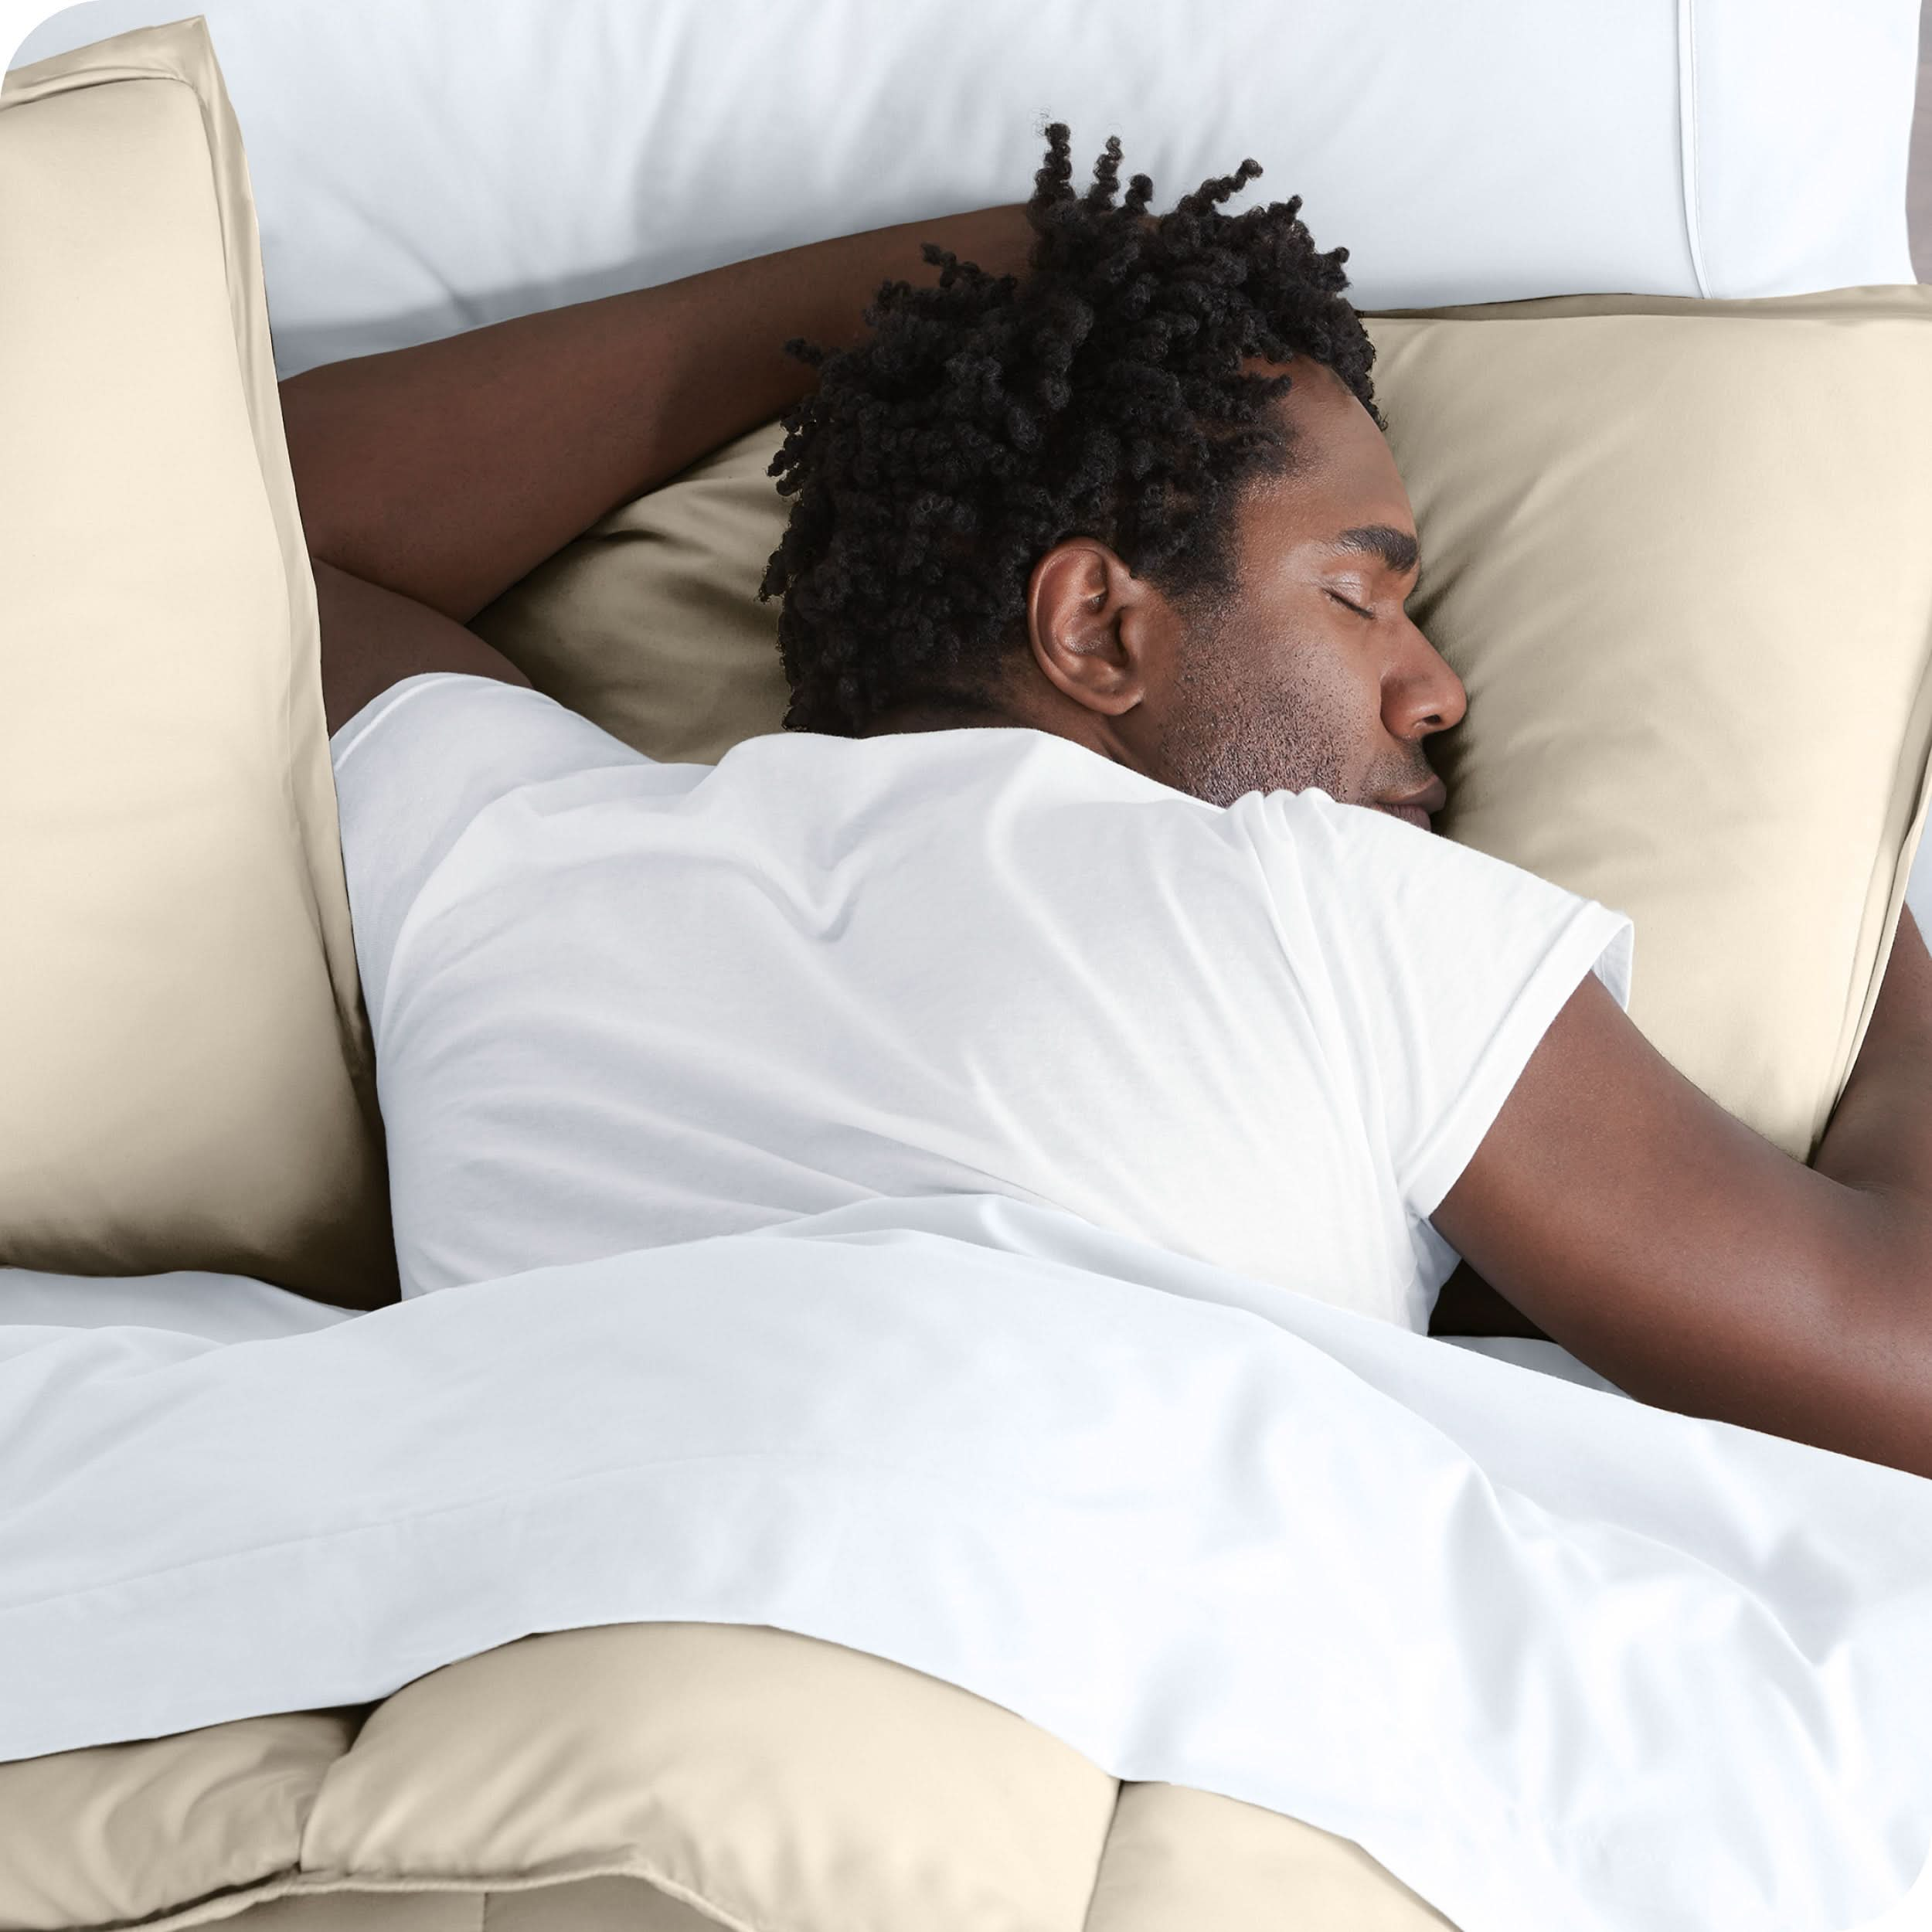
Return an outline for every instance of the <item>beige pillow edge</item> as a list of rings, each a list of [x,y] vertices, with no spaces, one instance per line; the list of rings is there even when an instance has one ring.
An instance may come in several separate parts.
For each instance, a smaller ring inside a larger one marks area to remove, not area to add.
[[[1430,307],[1359,310],[1363,320],[1498,321],[1557,319],[1574,317],[1643,315],[1798,320],[1932,316],[1932,284],[1909,283],[1866,284],[1777,297],[1712,298],[1629,293],[1582,294],[1520,298],[1514,301]]]
[[[310,922],[330,985],[345,1070],[368,1135],[363,1153],[364,1193],[386,1226],[388,1189],[371,1038],[356,966],[320,675],[320,627],[317,594],[294,486],[280,404],[257,227],[243,139],[202,15],[131,31],[8,72],[0,78],[0,111],[77,88],[126,80],[165,80],[186,87],[195,97],[207,139],[212,184],[218,213],[237,360],[265,495],[276,532],[288,600],[291,672],[287,684],[281,760],[290,847],[300,855]],[[376,1307],[395,1299],[394,1262],[386,1234],[359,1267],[376,1268],[367,1290],[341,1304]]]

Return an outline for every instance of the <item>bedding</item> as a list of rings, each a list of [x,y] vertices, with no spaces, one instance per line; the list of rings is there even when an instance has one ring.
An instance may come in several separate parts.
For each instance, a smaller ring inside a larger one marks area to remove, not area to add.
[[[158,1328],[220,1342],[260,1339],[331,1326],[355,1313],[250,1279],[187,1270],[161,1276],[118,1278],[69,1276],[34,1270],[0,1269],[0,1327],[32,1325],[85,1328],[126,1325]],[[1437,1338],[1526,1369],[1611,1393],[1621,1393],[1612,1383],[1551,1341],[1519,1337],[1456,1335]]]
[[[1915,272],[1920,282],[1932,281],[1932,9],[1920,6],[1919,65],[1907,179],[1907,234]]]
[[[396,1291],[366,1031],[359,1004],[318,677],[315,601],[284,441],[245,165],[205,36],[136,34],[108,50],[13,71],[0,96],[0,889],[12,940],[0,955],[0,1263],[56,1272],[124,1276],[201,1268],[257,1277],[349,1305],[369,1306]]]
[[[262,1930],[737,1926],[791,1932],[852,1925],[1230,1926],[1329,1903],[1352,1932],[1445,1923],[1423,1888],[1464,1926],[1903,1926],[1924,1921],[1932,1815],[1922,1763],[1928,1535],[1922,1480],[1638,1404],[1206,1266],[1019,1202],[961,1196],[843,1210],[761,1232],[447,1290],[369,1315],[202,1342],[191,1317],[219,1277],[165,1277],[153,1322],[63,1318],[43,1275],[36,1319],[0,1336],[0,1920],[19,1928],[210,1920],[257,1900]],[[1128,1651],[1096,1643],[1096,1606],[1119,1604]],[[1906,863],[1917,819],[1877,866]]]
[[[770,1624],[940,1677],[1052,1733],[1112,1777],[1216,1792],[1349,1838],[1465,1932],[1903,1928],[1932,1905],[1932,1774],[1922,1743],[1932,1713],[1932,1481],[1848,1458],[1574,1387],[997,1196],[866,1203],[765,1230],[438,1291],[308,1335],[221,1346],[141,1329],[0,1332],[0,1757],[10,1760],[291,1710],[353,1706],[532,1631],[631,1621]],[[192,1475],[234,1442],[250,1445],[214,1492]]]
[[[1504,0],[1400,0],[1365,18],[1352,0],[1232,0],[1209,16],[1154,0],[1116,0],[1100,33],[1083,0],[983,0],[971,7],[824,0],[808,11],[752,0],[202,0],[250,150],[275,309],[280,375],[831,236],[1020,198],[1049,121],[1066,121],[1084,155],[1111,134],[1171,193],[1256,157],[1269,199],[1304,195],[1319,244],[1348,243],[1358,300],[1371,307],[1504,299],[1580,290],[1750,297],[1912,278],[1904,219],[1918,1],[1573,0],[1554,9]],[[91,0],[43,20],[19,52],[24,60],[171,17],[176,0]]]
[[[170,1329],[220,1342],[250,1340],[330,1325],[356,1312],[247,1277],[193,1270],[138,1277],[83,1277],[39,1270],[0,1269],[0,1325],[97,1328],[127,1325]]]
[[[1070,1747],[986,1701],[902,1667],[767,1628],[633,1624],[536,1636],[428,1674],[372,1710],[244,1719],[166,1739],[0,1766],[0,1811],[15,1828],[0,1863],[0,1923],[12,1932],[70,1932],[141,1919],[158,1931],[232,1915],[245,1932],[696,1932],[723,1923],[736,1932],[1270,1932],[1291,1910],[1306,1924],[1358,1932],[1437,1932],[1448,1923],[1354,1845],[1295,1819],[1180,1787],[1117,1783]]]

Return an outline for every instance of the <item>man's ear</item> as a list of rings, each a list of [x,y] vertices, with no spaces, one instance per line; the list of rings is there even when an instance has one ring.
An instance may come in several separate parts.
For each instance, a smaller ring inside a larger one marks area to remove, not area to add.
[[[1062,692],[1090,710],[1114,717],[1130,711],[1146,697],[1153,668],[1147,660],[1158,631],[1158,594],[1132,573],[1117,554],[1097,539],[1077,536],[1054,545],[1036,564],[1028,586],[1028,626],[1032,652],[1043,675]]]

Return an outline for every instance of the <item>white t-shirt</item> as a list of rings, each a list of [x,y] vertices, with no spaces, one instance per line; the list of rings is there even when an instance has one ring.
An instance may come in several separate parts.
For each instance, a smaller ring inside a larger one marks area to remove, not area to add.
[[[519,686],[440,672],[405,679],[345,725],[333,744],[349,900],[376,1051],[404,1293],[772,1224],[876,1196],[995,1191],[1421,1331],[1456,1256],[1426,1219],[1469,1160],[1549,1023],[1592,968],[1627,1005],[1633,932],[1629,919],[1521,869],[1315,787],[1207,804],[1044,731],[977,727],[860,739],[780,732],[737,745],[716,766],[656,764],[556,703]]]

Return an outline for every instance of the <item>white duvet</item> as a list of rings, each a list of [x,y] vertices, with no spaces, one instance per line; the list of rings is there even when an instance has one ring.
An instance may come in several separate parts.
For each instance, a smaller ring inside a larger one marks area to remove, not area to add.
[[[873,1202],[767,1230],[452,1288],[310,1332],[224,1343],[154,1327],[0,1326],[0,1760],[168,1733],[260,1713],[374,1701],[432,1668],[536,1631],[658,1618],[769,1624],[879,1654],[1010,1706],[1124,1778],[1182,1782],[1280,1810],[1352,1838],[1468,1932],[1837,1932],[1932,1925],[1932,1481],[1539,1374],[996,1196]]]

